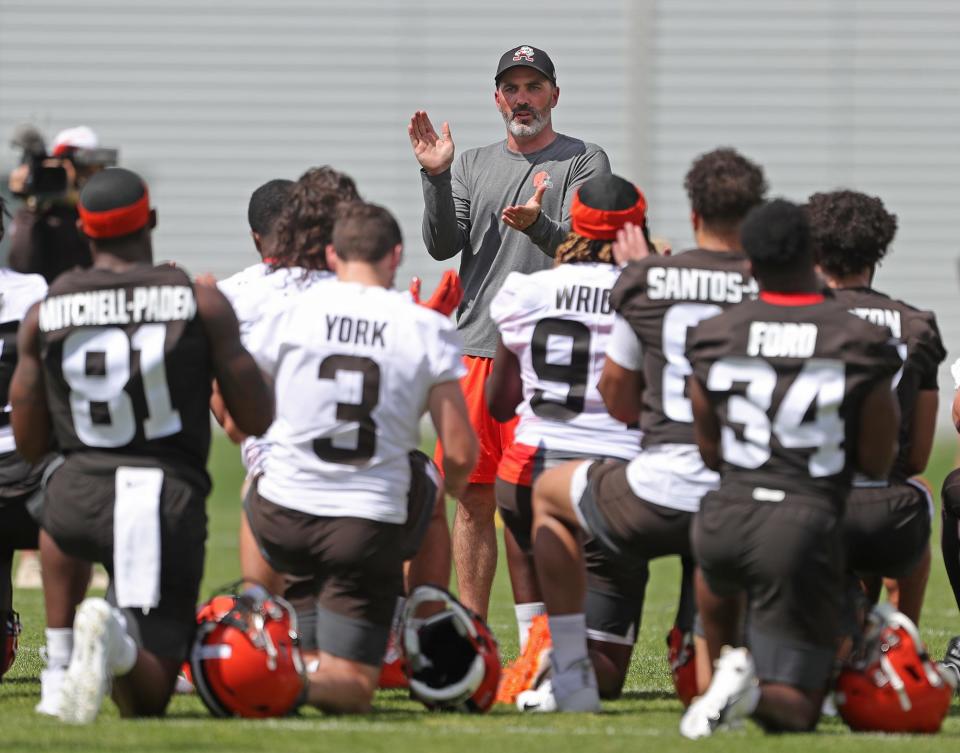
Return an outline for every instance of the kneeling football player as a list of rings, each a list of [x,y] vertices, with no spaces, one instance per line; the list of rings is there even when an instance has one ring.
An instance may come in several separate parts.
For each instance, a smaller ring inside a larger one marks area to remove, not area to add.
[[[447,492],[460,493],[475,462],[477,448],[458,381],[463,371],[460,337],[447,319],[414,303],[406,294],[391,290],[402,251],[399,226],[386,209],[358,202],[342,207],[327,254],[338,278],[302,292],[295,301],[263,316],[250,336],[250,345],[262,367],[275,378],[277,417],[267,436],[271,448],[246,504],[250,527],[270,566],[298,577],[299,589],[308,588],[315,607],[311,616],[298,609],[302,629],[319,649],[319,663],[308,675],[307,702],[328,712],[359,713],[368,711],[376,688],[398,597],[403,593],[403,563],[417,551],[435,506],[442,500],[442,486],[432,462],[418,451],[420,418],[427,409],[445,449],[443,464]]]
[[[870,478],[857,473],[844,513],[844,531],[848,568],[871,586],[869,594],[875,602],[882,577],[899,579],[897,608],[918,625],[930,567],[931,497],[925,486],[910,477],[924,472],[933,446],[939,392],[936,372],[946,355],[933,312],[921,310],[871,288],[876,269],[897,229],[897,217],[887,211],[881,199],[850,190],[812,194],[806,206],[817,263],[836,299],[861,318],[889,326],[905,363],[893,382],[900,409],[899,451],[888,478]]]
[[[498,347],[486,394],[492,417],[505,422],[519,414],[513,445],[506,449],[498,467],[495,488],[498,507],[505,524],[504,536],[519,628],[522,661],[504,676],[511,692],[500,694],[503,702],[515,701],[517,692],[529,689],[542,657],[522,654],[532,617],[546,613],[537,581],[531,543],[533,483],[543,471],[569,460],[602,457],[628,462],[639,453],[641,434],[635,420],[631,426],[610,416],[597,389],[617,318],[610,304],[610,292],[620,272],[613,259],[613,242],[618,231],[629,222],[646,235],[646,199],[635,186],[617,175],[594,177],[577,189],[571,211],[572,231],[556,250],[556,267],[531,274],[511,273],[489,307],[499,331]],[[621,692],[639,625],[648,573],[646,558],[615,562],[592,538],[584,545],[588,571],[586,624],[601,697],[616,698]]]
[[[11,378],[17,362],[17,331],[21,320],[31,305],[44,297],[48,286],[41,275],[19,273],[7,268],[0,268],[0,679],[8,671],[16,656],[21,625],[13,604],[12,566],[15,550],[34,550],[38,548],[41,479],[46,466],[54,457],[52,453],[35,463],[26,462],[16,450],[8,409],[8,397]],[[56,655],[56,661],[47,660],[50,664],[64,668],[69,661],[69,636],[47,632],[48,651]],[[4,203],[0,197],[0,240],[4,234]],[[43,673],[49,677],[49,668]]]
[[[710,687],[687,709],[679,729],[688,738],[703,737],[738,719],[751,716],[771,731],[803,731],[815,727],[833,668],[844,591],[842,512],[854,470],[883,479],[894,461],[898,415],[890,380],[902,365],[890,331],[849,314],[847,306],[824,294],[814,268],[809,229],[803,209],[781,199],[753,210],[742,225],[742,241],[760,288],[759,300],[743,303],[701,324],[691,333],[687,354],[694,371],[688,381],[693,406],[697,441],[705,463],[721,471],[721,488],[704,496],[692,529],[694,552],[703,577],[698,584],[697,600],[710,656],[716,663]],[[743,647],[741,604],[748,603],[746,639]]]
[[[129,170],[110,168],[92,177],[80,194],[79,210],[82,232],[89,238],[94,266],[63,273],[50,288],[45,299],[29,310],[18,331],[18,363],[10,390],[14,434],[19,452],[28,461],[40,460],[54,438],[65,459],[47,475],[40,547],[49,628],[73,630],[73,650],[56,705],[61,720],[84,724],[95,719],[108,688],[124,717],[163,714],[196,629],[195,609],[203,567],[206,532],[205,499],[211,485],[205,469],[210,442],[209,405],[211,379],[217,378],[225,402],[240,430],[253,435],[264,433],[272,418],[272,395],[250,354],[241,345],[237,320],[226,298],[213,288],[193,284],[182,268],[152,264],[151,233],[156,221],[145,182]],[[111,577],[106,599],[88,598],[76,609],[84,590],[73,590],[77,574],[89,574],[89,562],[103,563]]]

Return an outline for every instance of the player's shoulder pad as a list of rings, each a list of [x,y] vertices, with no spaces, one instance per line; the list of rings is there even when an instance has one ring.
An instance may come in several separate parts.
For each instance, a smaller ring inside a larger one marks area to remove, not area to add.
[[[615,310],[619,310],[630,298],[644,293],[647,288],[647,271],[654,266],[662,266],[669,263],[673,257],[667,257],[656,255],[651,255],[642,259],[630,262],[622,268],[611,292],[611,302]]]
[[[0,290],[0,322],[20,321],[32,305],[46,296],[48,288],[45,278],[38,274],[27,274],[15,272],[11,270],[2,270],[3,274],[0,280],[3,284]]]
[[[545,287],[543,283],[543,275],[551,270],[545,270],[529,274],[514,271],[509,273],[500,289],[494,297],[490,304],[490,315],[495,322],[499,323],[513,317],[531,312],[542,307],[545,297]]]

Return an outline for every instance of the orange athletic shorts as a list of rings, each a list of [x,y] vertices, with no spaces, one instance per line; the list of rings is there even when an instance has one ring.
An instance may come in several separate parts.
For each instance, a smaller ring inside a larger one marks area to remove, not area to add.
[[[498,422],[489,413],[484,393],[485,385],[492,370],[493,358],[471,356],[463,356],[463,362],[468,372],[460,381],[466,404],[471,425],[477,435],[479,447],[478,461],[469,478],[470,484],[494,484],[498,466],[503,453],[513,443],[514,433],[518,418],[516,417],[505,423]],[[437,466],[442,469],[442,447],[438,441],[434,455],[434,460]]]

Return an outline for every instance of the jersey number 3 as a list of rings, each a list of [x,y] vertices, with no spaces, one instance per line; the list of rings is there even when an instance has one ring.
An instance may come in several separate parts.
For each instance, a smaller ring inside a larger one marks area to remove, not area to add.
[[[336,436],[318,438],[313,441],[314,452],[324,461],[343,464],[358,465],[366,463],[376,452],[376,424],[371,414],[379,402],[380,370],[378,363],[368,357],[345,355],[332,355],[323,359],[319,367],[318,378],[338,381],[338,373],[343,375],[345,379],[359,378],[359,389],[350,389],[358,401],[336,403],[336,421],[356,424],[356,439],[351,446],[345,446],[336,440],[351,432],[338,431]]]

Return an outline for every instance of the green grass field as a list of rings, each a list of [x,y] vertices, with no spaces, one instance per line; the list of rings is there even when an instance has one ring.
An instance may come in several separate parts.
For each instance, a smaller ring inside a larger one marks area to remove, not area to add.
[[[855,752],[871,750],[956,751],[960,745],[960,709],[956,700],[940,735],[932,737],[852,735],[838,719],[824,719],[815,736],[766,736],[755,726],[694,743],[681,738],[677,731],[682,706],[674,699],[665,660],[664,637],[674,615],[680,571],[675,561],[662,560],[653,565],[642,629],[623,700],[606,704],[602,714],[530,717],[501,706],[485,717],[430,713],[398,691],[382,692],[375,701],[376,713],[360,718],[327,717],[308,709],[296,717],[265,721],[212,719],[195,696],[175,697],[165,720],[122,721],[108,700],[95,724],[77,729],[32,712],[39,697],[40,647],[43,641],[43,609],[40,591],[16,591],[15,603],[24,623],[20,657],[0,688],[0,750],[57,751],[252,751],[265,752],[310,750],[414,752],[463,748],[496,751],[565,751],[670,750],[697,747],[704,750],[805,751],[810,748]],[[236,534],[242,473],[235,448],[222,440],[215,441],[210,462],[215,487],[209,503],[210,529],[203,594],[239,576]],[[921,629],[934,657],[940,657],[949,637],[960,632],[960,616],[948,585],[935,540],[934,564]],[[490,625],[499,639],[504,660],[515,657],[517,640],[506,570],[501,559],[492,600]],[[950,440],[938,446],[928,476],[936,490],[952,465],[955,445]]]

